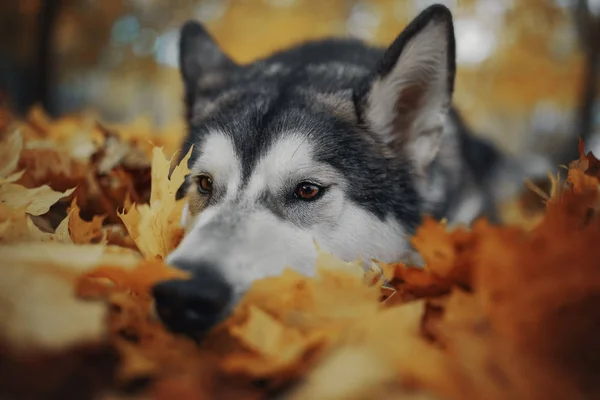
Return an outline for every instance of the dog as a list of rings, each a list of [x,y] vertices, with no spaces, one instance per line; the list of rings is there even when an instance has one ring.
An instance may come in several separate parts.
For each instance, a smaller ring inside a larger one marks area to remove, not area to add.
[[[420,13],[386,49],[370,46],[357,40],[336,38],[307,42],[246,65],[238,65],[222,51],[207,31],[198,22],[187,22],[180,31],[180,70],[185,90],[185,103],[189,132],[181,151],[183,155],[193,146],[189,165],[191,172],[178,195],[187,197],[182,219],[186,233],[180,245],[166,258],[169,264],[192,273],[192,280],[163,282],[152,288],[157,312],[164,324],[173,331],[199,336],[227,317],[254,281],[281,273],[287,266],[309,277],[315,273],[316,242],[320,248],[348,261],[377,259],[388,263],[402,260],[414,253],[408,242],[425,214],[451,222],[468,224],[479,216],[496,219],[496,198],[490,186],[504,158],[492,144],[472,136],[452,103],[456,68],[453,19],[448,7],[434,4]]]

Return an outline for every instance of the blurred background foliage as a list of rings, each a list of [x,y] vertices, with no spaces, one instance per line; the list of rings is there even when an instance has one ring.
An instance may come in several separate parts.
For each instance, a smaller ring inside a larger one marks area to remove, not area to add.
[[[123,123],[144,115],[153,124],[164,125],[180,121],[182,114],[182,94],[177,65],[178,29],[187,18],[203,21],[223,48],[238,62],[248,62],[273,51],[304,40],[329,36],[353,36],[384,46],[390,43],[417,13],[434,2],[427,0],[84,0],[5,0],[0,3],[0,89],[13,107],[23,111],[35,103],[42,103],[54,116],[93,108],[104,120]],[[576,135],[585,135],[588,146],[600,153],[600,103],[597,98],[600,46],[599,0],[442,0],[454,12],[459,69],[454,101],[476,132],[490,138],[505,150],[518,154],[537,153],[553,156],[558,161],[568,161],[573,155]]]

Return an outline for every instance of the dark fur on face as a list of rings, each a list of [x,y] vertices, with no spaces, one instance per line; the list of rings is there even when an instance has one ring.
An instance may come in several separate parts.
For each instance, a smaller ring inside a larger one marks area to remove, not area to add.
[[[216,128],[229,133],[243,159],[244,176],[247,180],[257,159],[287,127],[301,131],[319,146],[319,159],[330,164],[352,179],[349,197],[381,219],[391,214],[412,229],[417,226],[424,211],[440,217],[452,208],[446,198],[429,205],[416,190],[412,176],[413,170],[403,147],[408,138],[398,134],[392,143],[386,143],[377,132],[373,132],[365,115],[370,91],[374,81],[389,74],[409,41],[429,23],[436,19],[445,24],[447,45],[447,91],[450,99],[454,86],[455,64],[455,47],[451,17],[444,6],[433,6],[425,11],[409,25],[387,50],[371,47],[357,40],[345,39],[332,39],[306,43],[247,65],[237,65],[222,51],[204,28],[195,22],[188,22],[181,31],[180,64],[185,87],[186,114],[189,125],[189,135],[183,147],[182,155],[186,153],[192,143],[196,145],[196,156],[201,149],[203,133]],[[459,147],[460,160],[452,160],[452,174],[444,163],[436,160],[427,167],[427,183],[440,181],[432,175],[441,176],[448,196],[457,197],[462,187],[463,170],[472,171],[477,182],[470,175],[466,180],[476,185],[485,178],[485,171],[490,169],[497,155],[494,147],[471,137],[453,109],[450,123],[456,126],[456,132],[444,142],[448,145]],[[411,124],[411,113],[423,100],[419,98],[425,91],[417,84],[405,89],[404,104],[398,104],[399,112],[394,121],[394,129]]]

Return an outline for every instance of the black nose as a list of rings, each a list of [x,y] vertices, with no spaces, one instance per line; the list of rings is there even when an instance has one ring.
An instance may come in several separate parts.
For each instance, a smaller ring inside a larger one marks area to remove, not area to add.
[[[163,281],[154,286],[152,291],[155,301],[156,310],[162,322],[172,331],[179,333],[200,333],[208,330],[226,316],[230,303],[232,292],[231,287],[221,275],[211,269],[196,269],[191,280],[175,280]]]

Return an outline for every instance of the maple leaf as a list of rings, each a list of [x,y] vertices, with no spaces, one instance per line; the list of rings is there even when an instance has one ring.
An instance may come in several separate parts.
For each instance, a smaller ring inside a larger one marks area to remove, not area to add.
[[[291,398],[330,398],[335,399],[358,398],[374,398],[374,393],[385,392],[389,385],[395,384],[396,395],[411,393],[411,388],[403,388],[397,383],[400,376],[405,380],[424,387],[435,387],[441,390],[452,386],[448,368],[444,361],[444,353],[426,341],[419,332],[424,309],[424,302],[420,301],[380,311],[369,316],[357,319],[353,325],[348,328],[338,344],[311,370],[303,380],[303,384],[292,394]],[[340,380],[340,384],[330,382],[335,381]]]
[[[0,203],[15,210],[24,210],[29,214],[39,216],[49,211],[50,207],[60,199],[69,196],[75,189],[70,189],[63,192],[56,192],[46,185],[31,189],[25,187],[21,185],[12,183],[21,178],[22,172],[13,173],[18,163],[23,143],[21,134],[16,131],[9,135],[6,141],[0,148],[2,152],[6,152],[5,156],[0,167]]]
[[[43,141],[27,142],[26,147],[22,150],[18,167],[24,172],[23,176],[19,179],[18,183],[27,187],[36,187],[45,184],[49,184],[54,190],[64,190],[78,185],[84,180],[86,172],[89,167],[85,162],[77,161],[69,154],[67,149],[53,142]]]
[[[83,244],[98,243],[102,244],[106,242],[106,238],[103,229],[103,223],[105,216],[94,215],[91,221],[86,221],[81,218],[80,214],[80,210],[77,203],[77,199],[75,196],[68,211],[67,219],[68,233],[73,243],[78,244]]]
[[[448,233],[446,223],[441,223],[427,216],[423,220],[415,235],[411,239],[411,243],[423,258],[425,260],[426,268],[439,277],[448,281],[456,282],[461,285],[467,286],[470,285],[470,273],[473,261],[472,259],[473,249],[477,244],[477,237],[463,227],[459,227]],[[477,221],[476,223],[485,224],[485,221]]]
[[[297,374],[301,371],[301,365],[306,357],[307,352],[320,345],[323,338],[321,333],[317,331],[307,335],[292,327],[286,326],[265,312],[255,306],[251,306],[248,311],[247,319],[243,324],[232,326],[230,330],[231,335],[239,340],[251,352],[245,353],[234,353],[225,358],[222,363],[222,368],[230,373],[242,373],[248,376],[254,376],[263,378],[292,373]]]
[[[181,236],[179,223],[184,202],[175,200],[176,192],[183,183],[186,176],[189,172],[187,163],[191,155],[191,149],[174,169],[169,177],[171,162],[164,155],[160,147],[153,150],[150,204],[133,204],[129,210],[125,210],[118,215],[122,220],[141,253],[148,258],[163,258],[175,248]]]

